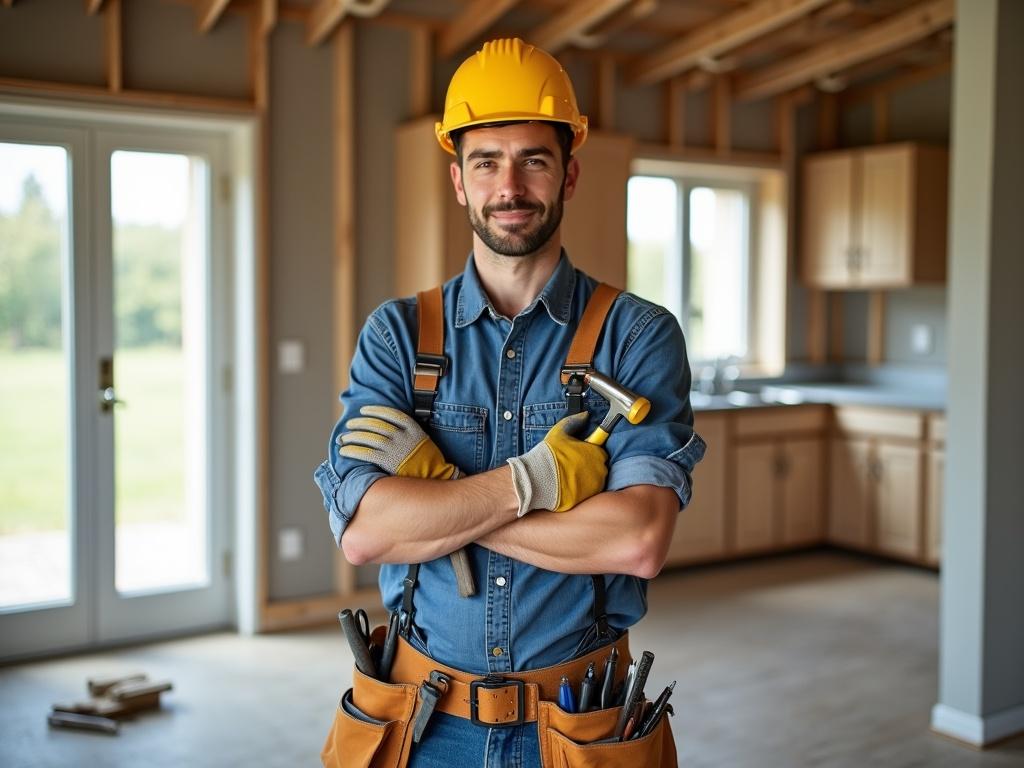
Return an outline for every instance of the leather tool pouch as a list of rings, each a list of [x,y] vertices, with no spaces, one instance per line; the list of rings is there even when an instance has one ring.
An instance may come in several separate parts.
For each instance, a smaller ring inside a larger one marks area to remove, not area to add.
[[[411,723],[417,701],[417,686],[412,684],[387,684],[366,676],[356,669],[353,673],[353,685],[342,697],[321,754],[323,765],[327,768],[404,768],[408,763],[412,737]]]
[[[542,765],[546,768],[677,768],[676,750],[668,716],[663,717],[653,731],[642,738],[610,743],[595,743],[612,735],[621,707],[574,714],[565,713],[555,702],[539,702],[538,725],[542,755]]]

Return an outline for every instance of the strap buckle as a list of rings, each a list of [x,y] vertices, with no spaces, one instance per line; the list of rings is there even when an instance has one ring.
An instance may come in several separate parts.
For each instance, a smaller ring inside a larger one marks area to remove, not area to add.
[[[591,370],[589,365],[581,365],[579,366],[567,366],[563,368],[561,373],[565,388],[565,395],[567,403],[567,415],[574,415],[583,411],[583,393],[586,388],[583,375]]]
[[[434,399],[436,398],[438,381],[447,372],[448,360],[447,356],[422,353],[417,352],[414,370],[414,414],[418,421],[425,423],[429,420],[433,407]],[[423,380],[423,378],[427,378],[433,383],[430,389],[415,388],[415,382]]]
[[[525,721],[525,684],[520,680],[507,679],[499,675],[489,675],[482,679],[475,680],[470,683],[470,721],[477,725],[494,728],[502,728],[520,725]],[[483,690],[483,702],[481,702],[481,690]],[[481,717],[481,708],[485,710]]]

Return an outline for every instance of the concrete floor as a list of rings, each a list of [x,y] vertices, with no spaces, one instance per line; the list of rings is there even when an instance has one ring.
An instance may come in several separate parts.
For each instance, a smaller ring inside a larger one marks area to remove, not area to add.
[[[633,653],[645,648],[656,654],[649,690],[676,679],[674,727],[682,766],[782,768],[810,766],[912,768],[1024,766],[1024,736],[982,753],[929,732],[929,712],[936,698],[938,579],[928,572],[831,553],[814,553],[661,575],[650,587],[650,614],[633,633]],[[331,629],[247,638],[218,634],[139,647],[0,668],[0,767],[19,768],[42,766],[314,767],[340,692],[349,685],[351,661],[339,630]],[[165,695],[165,709],[124,723],[119,736],[49,730],[45,719],[51,703],[83,696],[87,676],[134,671],[173,680],[176,689]]]

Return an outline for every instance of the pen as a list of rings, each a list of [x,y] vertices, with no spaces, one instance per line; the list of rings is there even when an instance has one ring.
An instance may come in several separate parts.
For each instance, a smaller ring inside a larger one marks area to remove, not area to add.
[[[625,705],[635,671],[637,663],[635,659],[629,664],[624,680],[616,689],[614,697],[614,705]]]
[[[641,738],[652,732],[662,717],[668,705],[667,703],[669,698],[673,692],[677,681],[673,681],[670,685],[666,687],[656,700],[649,713],[635,735],[635,738]]]
[[[384,682],[389,682],[390,678],[390,670],[392,665],[397,644],[397,640],[399,632],[399,612],[396,610],[391,613],[381,655],[380,665],[378,670],[379,674],[379,679]]]
[[[596,685],[595,670],[594,662],[590,662],[580,686],[580,696],[578,706],[578,712],[587,712],[591,705]]]
[[[600,708],[604,709],[613,706],[614,675],[617,663],[618,655],[617,648],[613,647],[605,663],[604,676],[602,683],[600,702]]]
[[[567,676],[563,675],[560,680],[559,695],[559,705],[562,710],[568,713],[575,713],[576,709],[572,687]]]

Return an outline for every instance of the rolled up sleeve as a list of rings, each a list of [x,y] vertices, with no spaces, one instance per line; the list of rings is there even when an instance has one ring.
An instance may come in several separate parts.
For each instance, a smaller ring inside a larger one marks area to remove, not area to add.
[[[670,488],[677,494],[682,509],[692,498],[692,471],[705,454],[705,442],[693,429],[693,413],[689,400],[690,372],[683,335],[675,318],[661,307],[654,307],[639,319],[629,335],[630,342],[623,350],[616,366],[616,379],[626,387],[648,398],[652,406],[648,416],[640,425],[619,424],[606,443],[610,466],[606,490],[620,490],[630,486],[646,484]]]
[[[339,436],[346,431],[345,424],[348,419],[359,415],[359,409],[366,405],[390,406],[406,412],[410,411],[411,389],[399,360],[400,350],[392,329],[399,325],[397,320],[403,308],[399,302],[388,302],[371,315],[360,334],[350,371],[350,385],[341,396],[343,413],[330,436],[327,459],[316,468],[312,478],[321,491],[331,531],[339,547],[345,530],[353,518],[365,493],[374,482],[389,475],[373,464],[344,457],[338,453]]]

